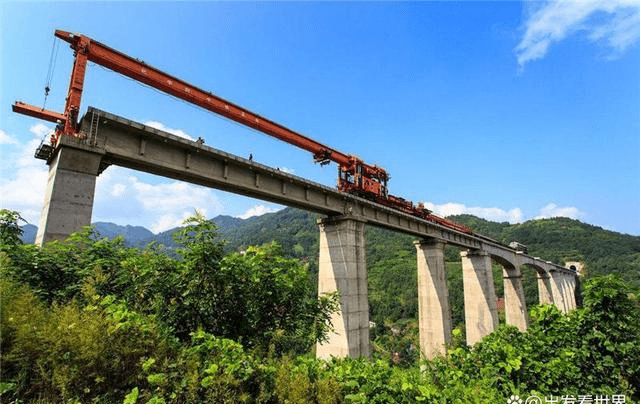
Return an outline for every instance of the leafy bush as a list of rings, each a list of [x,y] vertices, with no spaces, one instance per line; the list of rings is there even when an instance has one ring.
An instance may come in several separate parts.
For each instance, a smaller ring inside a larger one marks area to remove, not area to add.
[[[21,237],[23,232],[19,225],[19,222],[26,222],[26,220],[22,218],[19,212],[12,211],[4,209],[0,209],[0,246],[13,246],[22,244]]]
[[[0,286],[2,312],[0,327],[2,331],[2,366],[0,380],[13,386],[12,391],[16,398],[24,400],[43,398],[53,401],[79,400],[85,402],[99,400],[116,402],[122,400],[127,389],[138,382],[141,360],[150,355],[162,356],[168,351],[168,345],[158,326],[152,319],[130,311],[112,297],[103,299],[96,295],[91,296],[95,304],[81,307],[74,301],[64,304],[55,304],[49,309],[27,288],[3,279]]]
[[[447,356],[427,363],[433,382],[445,391],[479,383],[488,391],[495,391],[501,396],[536,394],[540,396],[578,395],[593,392],[604,395],[625,394],[630,399],[639,399],[640,389],[640,305],[628,285],[615,276],[589,279],[585,284],[584,299],[586,305],[565,315],[554,306],[549,305],[533,307],[531,311],[531,323],[527,332],[523,333],[514,327],[504,324],[473,347],[461,346],[453,347]]]
[[[43,300],[50,304],[54,302],[67,302],[76,297],[81,297],[80,290],[86,278],[93,276],[98,272],[102,273],[102,280],[101,285],[96,285],[102,295],[112,294],[121,295],[129,285],[120,278],[125,272],[120,264],[139,251],[125,248],[121,237],[111,240],[105,238],[97,240],[92,228],[88,226],[81,231],[73,234],[63,243],[56,241],[48,243],[42,248],[32,245],[6,245],[1,249],[9,259],[2,269],[3,276],[7,276],[18,282],[26,284]]]
[[[272,378],[276,370],[273,366],[260,364],[257,358],[247,353],[240,344],[231,340],[217,337],[200,330],[193,333],[191,343],[181,348],[175,358],[161,362],[152,357],[142,364],[142,376],[147,381],[133,388],[129,394],[129,402],[134,404],[138,400],[142,402],[223,403],[268,402],[272,392],[261,387],[267,379]]]
[[[184,259],[176,264],[177,271],[175,276],[162,279],[163,284],[157,286],[165,297],[169,294],[171,303],[163,316],[181,339],[200,328],[209,333],[241,342],[248,348],[259,348],[266,352],[271,344],[278,355],[287,352],[306,353],[315,343],[327,337],[330,314],[337,309],[337,296],[331,295],[316,297],[307,275],[307,269],[298,260],[284,258],[280,246],[274,243],[258,247],[249,247],[241,253],[232,253],[223,258],[223,243],[217,239],[216,226],[199,215],[188,220],[187,225],[177,233],[176,238],[183,246],[178,252]]]

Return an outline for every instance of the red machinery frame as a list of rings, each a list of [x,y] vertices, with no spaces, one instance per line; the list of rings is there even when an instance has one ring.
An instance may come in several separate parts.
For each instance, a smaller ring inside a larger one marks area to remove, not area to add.
[[[51,139],[52,147],[56,146],[61,135],[81,137],[78,121],[87,62],[91,61],[171,95],[296,146],[312,153],[315,161],[323,165],[333,161],[339,165],[338,186],[339,191],[351,193],[466,233],[472,233],[470,228],[436,216],[422,206],[415,206],[409,201],[388,194],[387,185],[389,175],[382,167],[367,164],[357,157],[340,152],[222,98],[157,69],[81,34],[76,34],[56,29],[55,36],[69,43],[74,52],[75,58],[65,108],[63,113],[46,110],[17,101],[13,106],[13,111],[57,123],[56,130]]]

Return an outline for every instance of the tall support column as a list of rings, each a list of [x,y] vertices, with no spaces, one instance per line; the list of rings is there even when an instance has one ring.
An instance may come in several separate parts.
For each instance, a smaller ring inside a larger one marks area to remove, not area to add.
[[[369,315],[366,262],[364,231],[365,223],[351,219],[339,218],[326,218],[318,221],[320,233],[319,250],[319,295],[328,292],[340,291],[340,310],[332,316],[331,321],[334,331],[330,334],[327,342],[316,345],[316,357],[323,359],[328,359],[332,356],[341,357],[350,357],[369,356]]]
[[[551,279],[549,274],[545,272],[537,272],[538,289],[539,301],[540,304],[554,304],[553,297],[551,286]]]
[[[579,287],[578,285],[579,279],[578,275],[574,274],[571,277],[571,284],[573,293],[572,295],[574,308],[578,308],[578,303],[580,296]]]
[[[499,323],[496,305],[496,297],[493,279],[491,260],[489,254],[482,252],[461,252],[462,260],[464,291],[465,313],[465,320],[467,344],[472,345],[493,331]]]
[[[414,243],[417,250],[417,274],[418,290],[420,347],[422,352],[427,359],[431,359],[437,355],[446,353],[445,344],[451,342],[451,315],[448,290],[446,279],[445,255],[444,251],[445,243],[434,240],[421,240]]]
[[[41,246],[45,243],[54,240],[64,240],[72,233],[79,230],[84,226],[90,225],[94,198],[95,185],[102,155],[85,150],[61,146],[50,164],[44,204],[42,209],[35,243]]]
[[[562,282],[562,273],[555,271],[550,271],[550,282],[553,299],[554,304],[562,311],[565,313],[568,312],[565,301],[564,296]]]
[[[522,332],[526,331],[528,327],[528,316],[524,291],[522,283],[522,276],[519,268],[512,268],[510,269],[503,267],[505,306],[505,311],[506,323],[515,326]]]
[[[570,311],[571,309],[570,299],[569,294],[569,289],[568,280],[566,274],[562,272],[563,273],[559,273],[560,282],[562,295],[563,297],[566,312]]]
[[[567,298],[569,310],[574,310],[577,306],[575,296],[575,290],[576,286],[575,281],[575,275],[568,273],[565,276],[565,281],[567,288]]]

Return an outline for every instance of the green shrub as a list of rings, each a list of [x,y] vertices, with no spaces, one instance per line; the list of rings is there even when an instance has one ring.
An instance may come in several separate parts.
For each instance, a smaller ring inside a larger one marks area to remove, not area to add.
[[[16,385],[12,395],[23,400],[45,398],[55,402],[73,400],[88,402],[94,400],[121,401],[130,388],[138,383],[142,360],[150,356],[164,356],[168,350],[168,345],[153,319],[128,311],[125,306],[110,298],[102,299],[94,295],[95,304],[82,308],[74,301],[64,304],[55,304],[49,309],[44,305],[27,289],[4,279],[1,284],[2,308],[2,348],[3,364],[0,380]]]
[[[193,333],[190,345],[182,347],[175,358],[161,362],[151,358],[143,363],[141,375],[147,381],[130,390],[131,401],[135,397],[143,402],[210,403],[271,403],[273,380],[276,368],[268,363],[262,364],[258,358],[246,352],[240,344],[231,340],[217,337],[200,330]]]

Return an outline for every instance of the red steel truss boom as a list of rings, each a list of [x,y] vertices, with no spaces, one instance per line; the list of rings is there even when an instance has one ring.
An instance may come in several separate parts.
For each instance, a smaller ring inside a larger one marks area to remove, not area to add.
[[[164,92],[213,112],[308,151],[312,153],[315,161],[325,164],[331,161],[336,162],[344,173],[345,180],[341,187],[345,192],[356,186],[366,192],[373,192],[380,195],[386,194],[386,183],[388,176],[385,170],[379,167],[366,164],[357,157],[342,153],[244,108],[168,74],[83,35],[56,30],[55,35],[68,43],[75,52],[75,58],[65,110],[63,114],[44,110],[22,103],[14,103],[14,111],[54,122],[61,121],[63,128],[54,135],[52,142],[54,147],[60,135],[78,136],[78,118],[87,61],[91,61]]]
[[[51,142],[55,149],[60,135],[81,137],[78,120],[87,62],[91,61],[133,79],[193,104],[296,146],[312,153],[315,161],[323,165],[333,161],[339,165],[338,187],[340,191],[352,193],[405,212],[465,233],[473,232],[469,228],[434,215],[421,204],[414,206],[412,202],[388,194],[387,189],[388,173],[382,168],[364,163],[361,159],[338,151],[224,99],[159,70],[81,34],[74,34],[56,29],[55,36],[69,43],[75,54],[75,58],[64,113],[59,113],[19,102],[13,104],[13,111],[57,123],[56,129]]]

